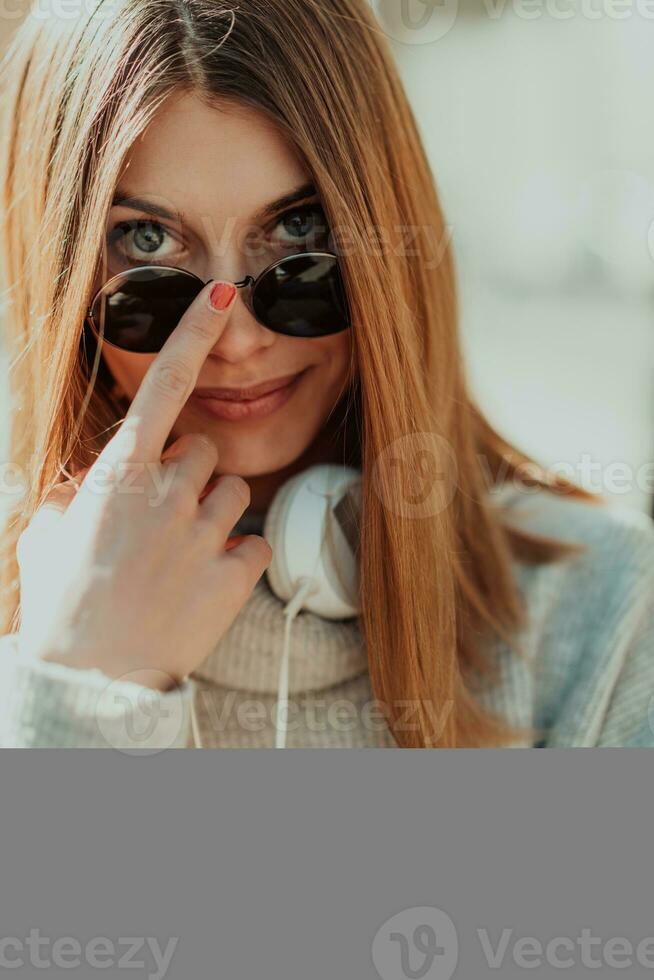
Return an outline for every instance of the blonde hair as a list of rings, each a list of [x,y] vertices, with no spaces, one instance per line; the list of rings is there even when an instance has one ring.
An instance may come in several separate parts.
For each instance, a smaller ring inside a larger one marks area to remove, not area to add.
[[[116,0],[70,20],[30,16],[15,37],[3,64],[2,216],[1,267],[12,410],[9,457],[27,476],[25,495],[6,519],[0,554],[0,631],[16,630],[20,615],[15,543],[45,494],[66,469],[89,465],[119,423],[122,414],[96,352],[91,366],[81,330],[103,244],[107,213],[127,153],[169,94],[191,89],[212,105],[241,103],[267,115],[306,160],[332,230],[345,227],[356,239],[339,257],[352,312],[354,356],[359,370],[344,422],[356,448],[364,480],[360,548],[362,626],[374,695],[384,706],[398,746],[443,747],[502,745],[523,734],[481,708],[470,687],[474,675],[493,676],[485,642],[495,636],[513,644],[525,618],[510,563],[560,560],[570,548],[506,527],[488,497],[487,477],[513,480],[527,463],[533,484],[587,499],[595,498],[567,481],[557,481],[495,432],[468,393],[460,356],[454,269],[433,179],[409,105],[384,36],[365,0],[248,0],[233,8],[216,0]],[[410,465],[425,458],[425,441],[432,464],[448,477],[451,492],[421,508]],[[410,255],[397,245],[397,229],[410,230]],[[408,704],[413,705],[415,725],[400,724]],[[381,232],[382,247],[371,247],[369,229]]]

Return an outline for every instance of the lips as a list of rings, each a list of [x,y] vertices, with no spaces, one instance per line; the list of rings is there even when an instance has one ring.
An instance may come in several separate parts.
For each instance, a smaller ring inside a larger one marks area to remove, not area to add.
[[[235,388],[197,388],[193,393],[196,397],[208,399],[218,399],[222,401],[242,402],[255,400],[286,386],[303,372],[297,372],[285,376],[267,381],[251,387]]]
[[[279,385],[285,379],[277,379],[265,383],[265,387],[274,389],[255,398],[242,398],[243,394],[250,394],[254,389],[227,389],[228,397],[216,397],[211,393],[217,389],[200,389],[192,393],[187,403],[189,408],[197,410],[206,417],[231,423],[244,422],[254,422],[271,416],[282,408],[292,398],[311,368],[307,368],[297,374],[288,376],[289,380],[280,387],[272,387]]]

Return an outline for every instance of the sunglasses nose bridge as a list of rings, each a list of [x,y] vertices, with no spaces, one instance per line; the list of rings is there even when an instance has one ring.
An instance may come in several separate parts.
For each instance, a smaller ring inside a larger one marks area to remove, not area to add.
[[[254,277],[250,275],[246,275],[242,280],[233,282],[237,289],[245,291],[242,298],[247,309],[254,315],[252,300],[252,289],[256,281]]]
[[[255,281],[254,277],[248,274],[245,278],[239,281],[236,281],[232,284],[239,288],[251,288]]]

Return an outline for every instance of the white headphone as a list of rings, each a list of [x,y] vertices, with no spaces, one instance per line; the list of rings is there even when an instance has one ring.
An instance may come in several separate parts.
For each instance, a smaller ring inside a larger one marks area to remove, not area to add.
[[[276,728],[276,747],[285,747],[287,718],[282,719],[282,707],[288,700],[288,675],[290,648],[290,626],[301,608],[327,619],[349,619],[360,614],[358,549],[361,506],[361,475],[358,470],[337,464],[319,464],[297,474],[282,485],[271,502],[264,521],[263,536],[273,549],[273,558],[266,571],[267,581],[274,594],[285,603],[286,624],[277,695]],[[196,745],[201,746],[197,722],[192,711],[193,733]]]
[[[321,463],[291,478],[278,490],[266,514],[263,535],[273,549],[273,558],[266,572],[270,588],[283,602],[292,602],[304,584],[302,607],[326,619],[342,619],[359,615],[358,540],[358,524],[361,502],[361,477],[358,471],[348,467]]]

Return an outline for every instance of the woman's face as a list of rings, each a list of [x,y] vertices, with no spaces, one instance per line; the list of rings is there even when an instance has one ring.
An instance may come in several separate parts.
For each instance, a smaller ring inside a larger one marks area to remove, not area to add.
[[[243,106],[225,111],[205,105],[196,95],[186,94],[167,102],[132,149],[108,218],[105,279],[133,265],[157,263],[184,268],[204,279],[242,280],[246,275],[254,276],[275,260],[287,254],[309,250],[329,250],[327,222],[316,194],[304,195],[296,203],[272,207],[278,201],[310,182],[310,175],[289,146],[265,117]],[[210,436],[220,452],[216,473],[236,473],[244,477],[273,473],[293,463],[312,443],[350,380],[351,330],[318,339],[299,339],[274,333],[258,323],[245,306],[240,291],[227,325],[201,368],[196,387],[246,388],[302,372],[290,398],[273,412],[258,418],[217,418],[206,413],[191,400],[184,406],[171,435],[202,431]],[[103,357],[120,388],[131,400],[156,355],[136,354],[104,346]],[[163,208],[171,215],[165,218],[156,208]]]

